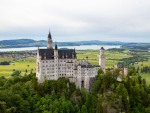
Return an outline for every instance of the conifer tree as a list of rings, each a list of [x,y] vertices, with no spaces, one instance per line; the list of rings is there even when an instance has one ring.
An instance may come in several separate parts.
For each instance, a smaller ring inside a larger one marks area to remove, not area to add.
[[[88,113],[87,109],[85,105],[82,105],[81,112],[82,113]]]

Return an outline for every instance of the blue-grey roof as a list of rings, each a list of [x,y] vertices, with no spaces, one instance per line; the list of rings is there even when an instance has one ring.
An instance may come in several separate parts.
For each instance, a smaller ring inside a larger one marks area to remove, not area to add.
[[[93,68],[95,67],[90,64],[87,65],[81,65],[81,68]]]
[[[50,31],[49,30],[48,38],[52,39]]]
[[[69,49],[65,50],[58,50],[58,58],[62,58],[63,55],[65,60],[66,59],[66,54],[68,57],[67,58],[72,58],[72,56],[73,54],[75,59],[76,57],[76,53],[74,49]],[[54,49],[39,49],[39,55],[42,56],[42,61],[44,58],[45,55],[46,57],[46,59],[54,59]]]
[[[122,68],[122,66],[120,65],[116,66],[119,68]]]

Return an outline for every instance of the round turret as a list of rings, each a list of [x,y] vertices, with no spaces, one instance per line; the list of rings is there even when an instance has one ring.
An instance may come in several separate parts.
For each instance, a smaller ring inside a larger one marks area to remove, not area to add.
[[[128,74],[128,68],[126,66],[124,69],[124,76],[127,76]]]
[[[104,55],[105,50],[102,46],[100,50],[100,55]]]

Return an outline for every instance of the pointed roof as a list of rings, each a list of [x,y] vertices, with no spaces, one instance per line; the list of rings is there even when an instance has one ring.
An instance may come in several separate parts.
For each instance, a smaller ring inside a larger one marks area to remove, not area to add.
[[[101,50],[105,50],[102,46],[101,49]]]
[[[51,36],[51,34],[49,30],[48,38],[51,39],[52,39]]]
[[[55,50],[58,50],[57,44],[55,44]]]

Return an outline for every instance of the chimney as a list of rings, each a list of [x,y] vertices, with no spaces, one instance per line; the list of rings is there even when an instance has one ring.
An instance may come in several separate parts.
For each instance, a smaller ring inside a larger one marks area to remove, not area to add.
[[[64,60],[64,53],[62,53],[62,57]]]
[[[72,57],[74,60],[74,52],[72,52]]]

